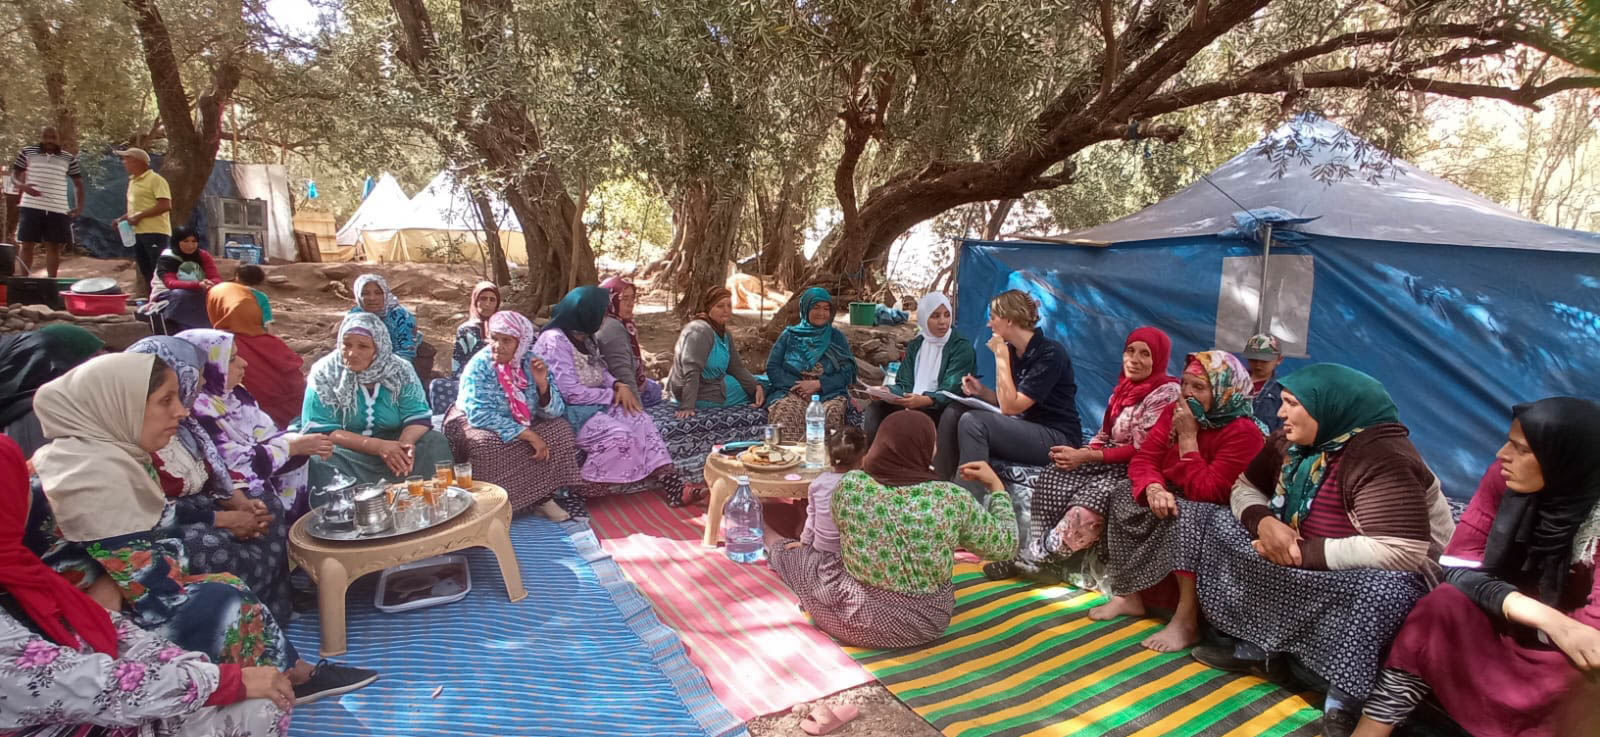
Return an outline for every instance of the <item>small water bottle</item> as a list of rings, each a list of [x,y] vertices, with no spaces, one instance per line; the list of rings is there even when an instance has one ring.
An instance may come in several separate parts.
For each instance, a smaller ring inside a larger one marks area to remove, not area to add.
[[[806,411],[806,426],[805,465],[810,468],[818,468],[827,464],[826,436],[826,411],[818,395],[812,395],[810,403]]]
[[[736,478],[737,490],[724,505],[722,527],[726,542],[726,553],[730,560],[744,565],[759,562],[765,558],[764,539],[764,524],[761,503],[752,493],[747,475]]]
[[[891,387],[897,383],[898,372],[901,367],[901,362],[896,361],[888,364],[885,370],[883,385],[886,387]]]

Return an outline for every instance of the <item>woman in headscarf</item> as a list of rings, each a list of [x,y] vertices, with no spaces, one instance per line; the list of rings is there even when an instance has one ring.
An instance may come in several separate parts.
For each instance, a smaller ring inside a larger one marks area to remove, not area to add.
[[[352,314],[364,312],[377,316],[382,322],[392,342],[392,353],[409,363],[416,359],[421,338],[415,318],[409,310],[401,305],[390,289],[384,277],[374,272],[357,276],[352,289],[357,304],[348,312]]]
[[[1122,373],[1108,401],[1100,430],[1084,449],[1061,446],[1051,448],[1052,466],[1037,478],[1030,504],[1030,536],[1015,563],[993,562],[984,571],[993,578],[1011,577],[1021,569],[1031,572],[1060,563],[1075,553],[1092,550],[1101,539],[1112,493],[1123,486],[1128,477],[1128,464],[1167,410],[1180,398],[1179,381],[1168,373],[1171,339],[1160,329],[1144,325],[1128,334],[1122,354]],[[1091,575],[1098,560],[1080,560],[1079,573]]]
[[[150,288],[149,302],[143,309],[143,314],[160,318],[156,326],[165,328],[166,334],[171,335],[184,329],[207,327],[209,322],[206,316],[206,294],[209,289],[223,282],[211,256],[201,245],[198,234],[190,228],[174,228],[169,248],[158,256]]]
[[[0,430],[17,442],[26,458],[30,456],[46,443],[33,409],[34,392],[45,383],[58,377],[102,350],[104,345],[101,340],[83,328],[67,323],[51,323],[34,331],[0,336]]]
[[[237,283],[223,283],[213,288],[207,295],[207,311],[213,328],[233,334],[235,348],[251,368],[242,384],[254,400],[278,427],[289,427],[300,414],[306,390],[306,379],[302,371],[304,359],[277,336],[268,333],[258,301],[254,297],[254,290]]]
[[[1129,462],[1127,480],[1111,493],[1105,528],[1107,576],[1105,586],[1115,594],[1108,603],[1090,610],[1089,618],[1101,621],[1123,615],[1139,617],[1146,613],[1142,592],[1155,586],[1168,576],[1176,573],[1180,599],[1169,625],[1140,643],[1157,652],[1174,652],[1193,646],[1199,639],[1198,608],[1193,570],[1208,518],[1222,513],[1235,481],[1265,444],[1265,433],[1252,416],[1251,381],[1248,371],[1236,357],[1222,350],[1188,354],[1181,380],[1181,401],[1168,406]]]
[[[487,321],[500,309],[501,299],[499,288],[493,283],[488,281],[481,281],[473,288],[469,304],[469,317],[457,329],[452,356],[452,374],[458,381],[462,378],[464,369],[469,359],[488,343],[486,328]]]
[[[52,443],[37,454],[33,462],[54,516],[54,540],[45,559],[80,590],[100,585],[107,578],[120,596],[120,610],[135,624],[185,648],[206,654],[213,662],[249,666],[270,666],[288,673],[299,704],[359,687],[376,679],[377,673],[326,662],[318,668],[299,658],[270,612],[241,580],[230,574],[195,574],[187,567],[191,558],[176,527],[177,506],[169,503],[157,481],[152,455],[171,444],[188,412],[181,400],[177,373],[154,355],[127,353],[95,358],[42,387],[34,399],[43,428]]]
[[[29,548],[30,531],[48,523],[49,510],[29,493],[28,475],[20,448],[8,438],[0,438],[0,663],[7,664],[0,672],[0,733],[33,737],[68,737],[112,733],[171,735],[175,737],[198,737],[229,733],[258,737],[287,735],[293,686],[276,667],[209,663],[203,653],[188,651],[107,610],[40,560],[40,550]]]
[[[576,434],[577,446],[588,454],[582,468],[582,478],[598,487],[589,493],[624,493],[635,490],[632,485],[647,481],[663,495],[669,505],[676,507],[695,501],[673,464],[665,443],[635,394],[609,371],[594,338],[604,319],[610,295],[602,288],[587,286],[575,288],[556,306],[533,348],[547,364],[553,380],[566,405],[565,416]]]
[[[731,292],[720,285],[707,290],[693,319],[683,327],[675,347],[673,364],[666,389],[671,401],[656,406],[650,412],[680,472],[692,483],[703,481],[704,460],[714,445],[735,440],[760,438],[768,421],[765,406],[765,389],[743,363],[728,327],[733,314]]]
[[[283,510],[285,522],[291,524],[308,510],[306,461],[310,455],[328,459],[334,446],[325,434],[285,432],[259,405],[244,385],[257,367],[247,360],[238,336],[218,330],[190,330],[175,336],[196,348],[202,362],[198,395],[190,405],[194,420],[214,444],[230,472],[235,488],[242,487],[246,496],[254,500],[276,499],[276,505]]]
[[[899,412],[886,419],[860,470],[845,474],[831,499],[831,510],[839,535],[839,555],[818,554],[814,548],[769,534],[767,548],[771,564],[797,596],[818,627],[846,645],[883,649],[918,646],[944,635],[954,608],[952,572],[953,554],[959,548],[987,557],[1010,559],[1015,553],[1017,535],[1011,502],[1002,484],[987,463],[972,463],[959,470],[963,477],[982,484],[991,491],[986,510],[963,488],[936,478],[932,469],[936,431],[933,421],[921,412]]]
[[[1596,576],[1595,555],[1600,539],[1600,402],[1561,396],[1515,406],[1507,440],[1471,502],[1445,553],[1458,557],[1445,571],[1445,583],[1424,597],[1409,614],[1393,643],[1355,735],[1386,737],[1409,716],[1421,700],[1431,693],[1456,723],[1477,737],[1546,737],[1594,734],[1595,674],[1600,672],[1600,576]]]
[[[373,313],[354,312],[346,315],[338,331],[338,347],[313,365],[302,411],[302,430],[327,435],[336,447],[327,461],[312,459],[310,482],[316,486],[326,482],[336,470],[362,483],[403,481],[409,475],[433,476],[436,463],[453,459],[447,439],[432,428],[432,415],[423,388],[410,363],[395,355],[385,324]]]
[[[963,396],[962,379],[977,372],[975,349],[971,341],[953,330],[953,310],[949,299],[941,293],[931,292],[920,299],[917,312],[919,334],[908,343],[892,391],[896,397],[871,401],[865,412],[865,429],[869,442],[876,436],[877,428],[890,413],[903,409],[913,409],[927,414],[936,422],[950,401],[942,392]],[[947,467],[935,469],[946,478],[954,476],[955,453],[947,453],[939,459]]]
[[[770,393],[766,396],[770,422],[781,426],[781,435],[785,442],[799,442],[805,438],[805,414],[813,395],[820,398],[826,410],[828,427],[835,430],[843,425],[849,402],[848,390],[856,378],[855,361],[848,339],[832,325],[835,312],[832,296],[822,287],[810,287],[800,295],[800,322],[786,328],[771,349],[766,367]]]
[[[1355,704],[1367,696],[1379,669],[1382,654],[1411,608],[1439,578],[1438,557],[1454,526],[1438,481],[1417,452],[1389,394],[1377,380],[1355,369],[1335,364],[1313,364],[1283,378],[1282,440],[1266,446],[1235,485],[1231,497],[1232,516],[1217,514],[1209,522],[1197,572],[1200,602],[1210,624],[1240,641],[1230,646],[1202,646],[1192,652],[1197,661],[1235,672],[1263,668],[1269,656],[1288,656],[1329,685],[1323,730],[1346,734],[1355,720]]]
[[[662,398],[662,388],[659,382],[647,376],[634,320],[634,314],[637,301],[637,291],[633,284],[618,277],[611,277],[601,283],[600,287],[608,291],[609,303],[605,319],[595,337],[608,368],[620,380],[627,384],[647,409],[659,404]]]
[[[551,520],[564,521],[569,516],[555,500],[564,491],[581,491],[584,485],[576,461],[577,441],[565,417],[565,404],[544,360],[531,349],[539,334],[526,317],[514,311],[500,311],[489,318],[487,328],[489,347],[470,358],[462,371],[460,394],[444,420],[445,433],[458,457],[472,462],[474,477],[505,488],[515,513],[535,509]]]
[[[275,500],[252,499],[235,488],[226,463],[209,436],[192,413],[180,421],[175,438],[152,455],[160,486],[174,507],[174,525],[188,555],[188,569],[193,573],[230,573],[240,578],[271,612],[277,621],[287,622],[292,613],[291,591],[288,580],[287,533],[283,510]],[[153,354],[178,375],[179,401],[186,407],[193,407],[200,391],[202,361],[195,346],[178,338],[161,336],[142,339],[129,347],[128,352]]]

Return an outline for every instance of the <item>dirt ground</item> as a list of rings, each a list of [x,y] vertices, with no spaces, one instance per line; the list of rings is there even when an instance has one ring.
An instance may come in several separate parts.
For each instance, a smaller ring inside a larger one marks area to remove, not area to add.
[[[425,340],[439,350],[438,369],[447,373],[455,329],[465,318],[470,289],[481,278],[473,267],[436,264],[333,264],[299,263],[264,266],[268,281],[262,288],[272,300],[275,319],[274,331],[311,363],[332,348],[335,333],[344,313],[353,305],[348,288],[358,274],[373,271],[383,274],[399,299],[416,315]],[[862,715],[835,734],[847,737],[938,737],[939,733],[875,681],[822,699],[829,704],[856,704]],[[669,358],[682,323],[667,310],[665,296],[649,293],[647,286],[636,319],[644,352],[661,355],[652,365],[659,367]],[[61,277],[113,276],[131,294],[137,273],[131,261],[69,256],[62,262]],[[792,712],[756,718],[747,725],[753,737],[803,736],[800,715]],[[765,322],[758,312],[736,313],[733,328],[743,344],[758,340],[753,333]],[[895,328],[851,329],[852,343],[865,336],[883,336],[886,341],[902,343],[912,335],[909,325]],[[223,279],[231,278],[239,263],[218,258],[218,268]]]
[[[823,704],[856,704],[862,713],[858,718],[833,734],[843,737],[938,737],[942,734],[899,701],[885,688],[875,681],[822,699]],[[792,711],[788,713],[757,718],[746,724],[752,737],[780,737],[803,736],[807,734],[800,728],[801,716]]]

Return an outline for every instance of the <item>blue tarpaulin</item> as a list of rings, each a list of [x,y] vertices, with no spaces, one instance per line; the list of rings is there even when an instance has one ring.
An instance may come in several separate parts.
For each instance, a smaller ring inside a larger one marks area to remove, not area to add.
[[[1254,198],[1248,168],[1261,165],[1249,151],[1211,175],[1249,208],[1274,205],[1321,220],[1296,227],[1306,238],[1293,244],[1274,242],[1269,262],[1268,315],[1293,357],[1280,370],[1280,376],[1312,361],[1341,362],[1372,374],[1387,386],[1419,450],[1453,498],[1468,498],[1506,436],[1511,405],[1557,394],[1596,398],[1600,374],[1600,236],[1536,224],[1414,168],[1400,178],[1378,182],[1351,180],[1331,185],[1305,176],[1261,174],[1263,197]],[[1085,418],[1100,418],[1119,371],[1122,342],[1133,328],[1149,323],[1167,331],[1174,340],[1173,371],[1185,353],[1217,347],[1237,351],[1254,328],[1262,248],[1256,243],[1217,236],[1238,208],[1202,183],[1131,217],[1068,236],[1053,242],[964,242],[960,252],[956,327],[978,345],[985,384],[993,385],[993,356],[985,350],[987,302],[1003,289],[1023,289],[1040,300],[1046,333],[1067,345],[1076,368],[1079,410]],[[1388,208],[1340,201],[1387,194],[1400,201]],[[1417,226],[1450,219],[1456,229]],[[1203,206],[1214,209],[1206,218],[1188,217]],[[1332,192],[1343,187],[1364,188],[1354,193]],[[1360,237],[1363,228],[1383,237]]]

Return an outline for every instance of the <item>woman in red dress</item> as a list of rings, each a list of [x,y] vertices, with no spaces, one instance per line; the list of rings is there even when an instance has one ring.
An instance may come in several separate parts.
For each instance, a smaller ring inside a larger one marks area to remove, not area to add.
[[[1431,691],[1453,719],[1475,737],[1547,737],[1596,734],[1591,697],[1596,695],[1594,676],[1600,672],[1600,582],[1595,575],[1595,552],[1600,533],[1600,403],[1561,396],[1516,406],[1508,439],[1472,501],[1447,551],[1445,583],[1422,599],[1410,613],[1395,640],[1355,732],[1360,737],[1387,737]]]

